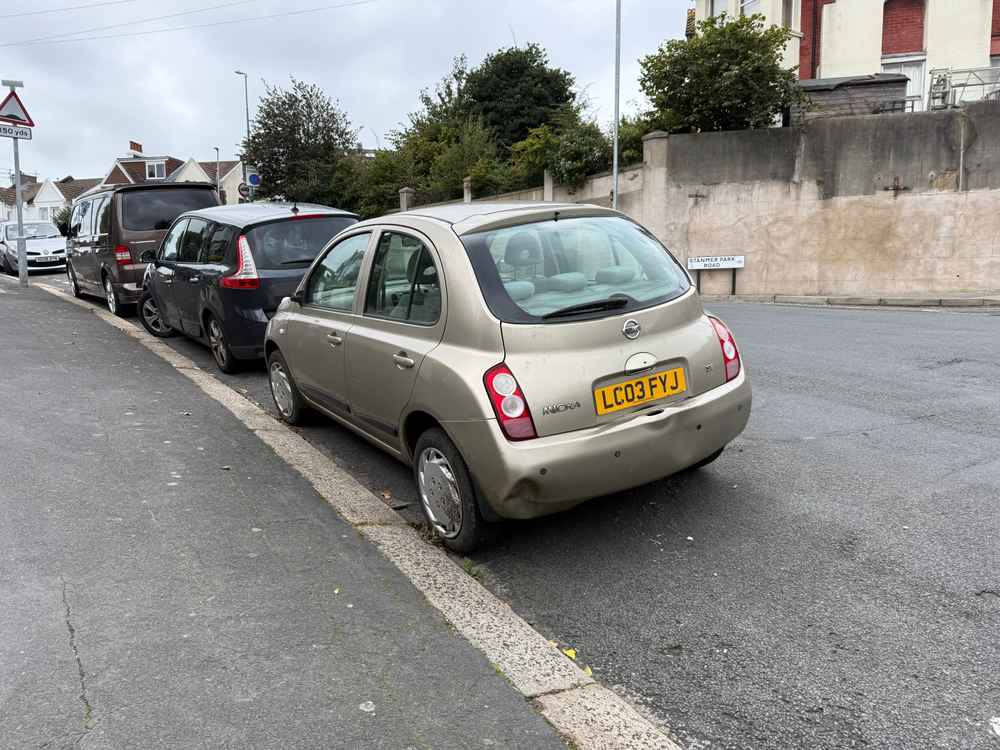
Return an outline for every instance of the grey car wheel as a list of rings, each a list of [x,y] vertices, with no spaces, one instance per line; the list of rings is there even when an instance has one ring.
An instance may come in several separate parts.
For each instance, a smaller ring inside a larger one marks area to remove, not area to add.
[[[118,301],[117,296],[114,290],[113,285],[109,276],[105,275],[104,278],[104,288],[106,301],[109,311],[115,315],[121,315],[121,307]]]
[[[147,291],[142,296],[139,303],[139,315],[141,323],[147,332],[159,338],[167,338],[176,335],[176,331],[165,323],[161,315],[155,299],[151,293]]]
[[[73,296],[79,298],[83,296],[75,272],[70,264],[67,262],[67,275],[70,283]]]
[[[479,510],[477,497],[473,482],[464,461],[455,446],[442,430],[434,428],[423,433],[418,440],[415,452],[414,473],[423,512],[428,522],[447,547],[458,552],[470,552],[482,543],[487,536],[486,524]]]
[[[282,420],[290,424],[298,424],[305,408],[304,402],[292,377],[288,367],[280,351],[275,351],[268,357],[268,364],[269,382],[273,399],[276,407]]]
[[[207,319],[206,328],[209,346],[217,365],[222,372],[231,374],[239,371],[238,363],[229,346],[222,325],[214,315],[209,315]]]

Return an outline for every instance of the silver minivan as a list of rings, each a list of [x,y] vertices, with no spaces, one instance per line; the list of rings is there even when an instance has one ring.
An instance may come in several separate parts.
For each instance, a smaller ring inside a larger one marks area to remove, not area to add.
[[[751,387],[732,333],[721,320],[707,315],[686,271],[651,233],[622,214],[599,207],[574,204],[478,203],[430,207],[359,223],[339,234],[319,255],[293,296],[282,303],[266,329],[266,352],[272,395],[283,420],[295,424],[306,407],[322,412],[412,466],[424,515],[445,544],[456,551],[471,551],[495,521],[536,517],[714,461],[747,424],[751,407]]]

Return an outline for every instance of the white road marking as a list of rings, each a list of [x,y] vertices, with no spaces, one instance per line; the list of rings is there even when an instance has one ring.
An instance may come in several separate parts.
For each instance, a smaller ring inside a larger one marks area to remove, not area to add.
[[[504,603],[453,562],[441,549],[426,542],[403,518],[301,436],[182,355],[138,327],[90,303],[43,283],[38,288],[90,311],[161,357],[222,405],[314,486],[325,500],[389,559],[464,638],[480,650],[565,738],[582,750],[682,750],[670,737],[622,697],[599,684]]]

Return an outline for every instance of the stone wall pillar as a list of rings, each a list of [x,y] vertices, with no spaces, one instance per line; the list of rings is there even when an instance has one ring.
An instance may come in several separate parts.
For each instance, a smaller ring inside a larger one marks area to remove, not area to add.
[[[400,202],[400,211],[405,212],[413,208],[415,192],[414,188],[404,187],[399,190]]]
[[[553,176],[548,170],[545,170],[543,177],[543,200],[551,202],[555,200],[554,193],[555,195],[555,188]]]
[[[472,203],[472,180],[471,175],[463,179],[463,203]]]

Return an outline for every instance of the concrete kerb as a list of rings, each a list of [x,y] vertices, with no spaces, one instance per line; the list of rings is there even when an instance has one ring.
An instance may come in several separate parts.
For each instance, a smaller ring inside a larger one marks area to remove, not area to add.
[[[88,310],[158,355],[232,413],[280,457],[306,478],[326,501],[386,556],[465,639],[477,647],[565,738],[582,750],[680,750],[679,746],[627,701],[600,685],[492,593],[454,563],[443,550],[425,541],[416,529],[301,436],[182,355],[133,324],[51,286],[37,283],[36,287]]]
[[[888,297],[866,296],[825,296],[803,295],[701,295],[705,303],[722,302],[765,303],[820,306],[874,307],[947,308],[991,307],[1000,306],[1000,296],[954,297]]]

